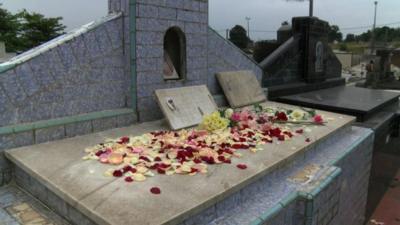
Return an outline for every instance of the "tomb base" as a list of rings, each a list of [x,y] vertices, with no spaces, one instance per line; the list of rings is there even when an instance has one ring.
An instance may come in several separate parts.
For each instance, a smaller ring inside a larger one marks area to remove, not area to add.
[[[126,135],[137,135],[147,132],[166,128],[165,122],[160,121],[132,126],[79,137],[15,149],[7,151],[7,157],[14,163],[16,183],[54,210],[73,224],[177,224],[181,225],[198,224],[275,224],[297,224],[312,223],[327,224],[331,221],[339,221],[332,224],[346,224],[340,221],[351,221],[351,224],[362,224],[365,207],[367,188],[372,150],[373,135],[370,129],[350,127],[354,118],[331,113],[321,112],[335,120],[326,126],[314,127],[308,135],[313,141],[309,143],[305,142],[304,137],[296,137],[290,141],[266,145],[264,151],[255,154],[246,152],[240,161],[248,165],[248,170],[238,170],[234,161],[232,165],[222,166],[211,166],[207,175],[185,176],[157,176],[141,183],[126,183],[120,179],[103,177],[103,173],[107,166],[97,162],[81,160],[84,148],[101,142],[106,138],[114,138]],[[161,187],[162,195],[153,195],[148,191],[155,186]],[[266,103],[270,105],[290,107],[282,104]]]

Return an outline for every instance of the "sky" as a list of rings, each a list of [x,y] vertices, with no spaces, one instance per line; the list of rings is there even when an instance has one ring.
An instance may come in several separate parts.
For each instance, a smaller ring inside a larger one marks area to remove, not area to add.
[[[308,2],[289,2],[285,0],[209,0],[210,13],[209,18],[211,27],[225,35],[225,30],[233,27],[234,25],[239,24],[247,28],[247,23],[244,17],[250,17],[250,30],[251,38],[255,40],[268,39],[272,39],[276,38],[276,31],[280,26],[283,21],[290,21],[293,16],[308,16]],[[50,17],[60,16],[64,17],[63,22],[70,29],[78,27],[106,15],[107,11],[107,0],[0,0],[4,7],[13,12],[16,12],[24,8],[30,11],[38,12]],[[361,33],[367,29],[366,26],[372,27],[374,10],[374,0],[314,0],[315,4],[314,12],[316,16],[333,24],[339,25],[343,33]],[[400,0],[379,0],[378,8],[377,25],[393,23],[389,26],[396,27],[400,27]]]

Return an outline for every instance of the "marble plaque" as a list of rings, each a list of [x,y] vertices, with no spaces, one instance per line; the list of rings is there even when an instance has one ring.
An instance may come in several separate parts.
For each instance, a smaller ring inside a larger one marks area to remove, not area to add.
[[[254,74],[250,71],[233,71],[231,72],[223,72],[217,73],[217,78],[226,96],[229,103],[232,108],[236,108],[250,105],[266,101],[267,99],[265,94],[259,82]]]
[[[159,104],[170,126],[174,130],[181,129],[197,125],[201,122],[204,115],[210,114],[218,109],[217,105],[214,100],[208,89],[204,84],[200,86],[194,86],[178,88],[156,90],[155,93]]]

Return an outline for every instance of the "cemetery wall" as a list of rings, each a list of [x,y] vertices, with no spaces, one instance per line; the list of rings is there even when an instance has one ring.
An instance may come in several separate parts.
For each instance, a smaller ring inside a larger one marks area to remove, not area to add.
[[[208,30],[208,81],[207,83],[211,93],[214,94],[221,94],[222,90],[216,78],[215,74],[219,72],[228,71],[247,70],[251,70],[256,75],[257,79],[261,82],[263,71],[259,65],[250,56],[246,55],[243,51],[238,48],[232,43],[221,36],[215,31],[211,27]]]
[[[123,26],[123,21],[120,14],[111,14],[98,22],[89,24],[20,55],[8,62],[6,67],[0,75],[0,185],[9,179],[9,167],[3,156],[2,150],[6,149],[35,144],[117,127],[133,123],[134,115],[129,108],[130,104],[128,97],[130,93],[130,79],[124,68],[124,55],[122,30]]]

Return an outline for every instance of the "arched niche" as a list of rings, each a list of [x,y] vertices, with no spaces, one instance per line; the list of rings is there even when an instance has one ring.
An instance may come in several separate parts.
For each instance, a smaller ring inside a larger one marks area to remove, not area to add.
[[[186,38],[184,32],[178,27],[170,27],[166,32],[164,38],[164,63],[163,70],[164,80],[180,80],[186,78]]]

